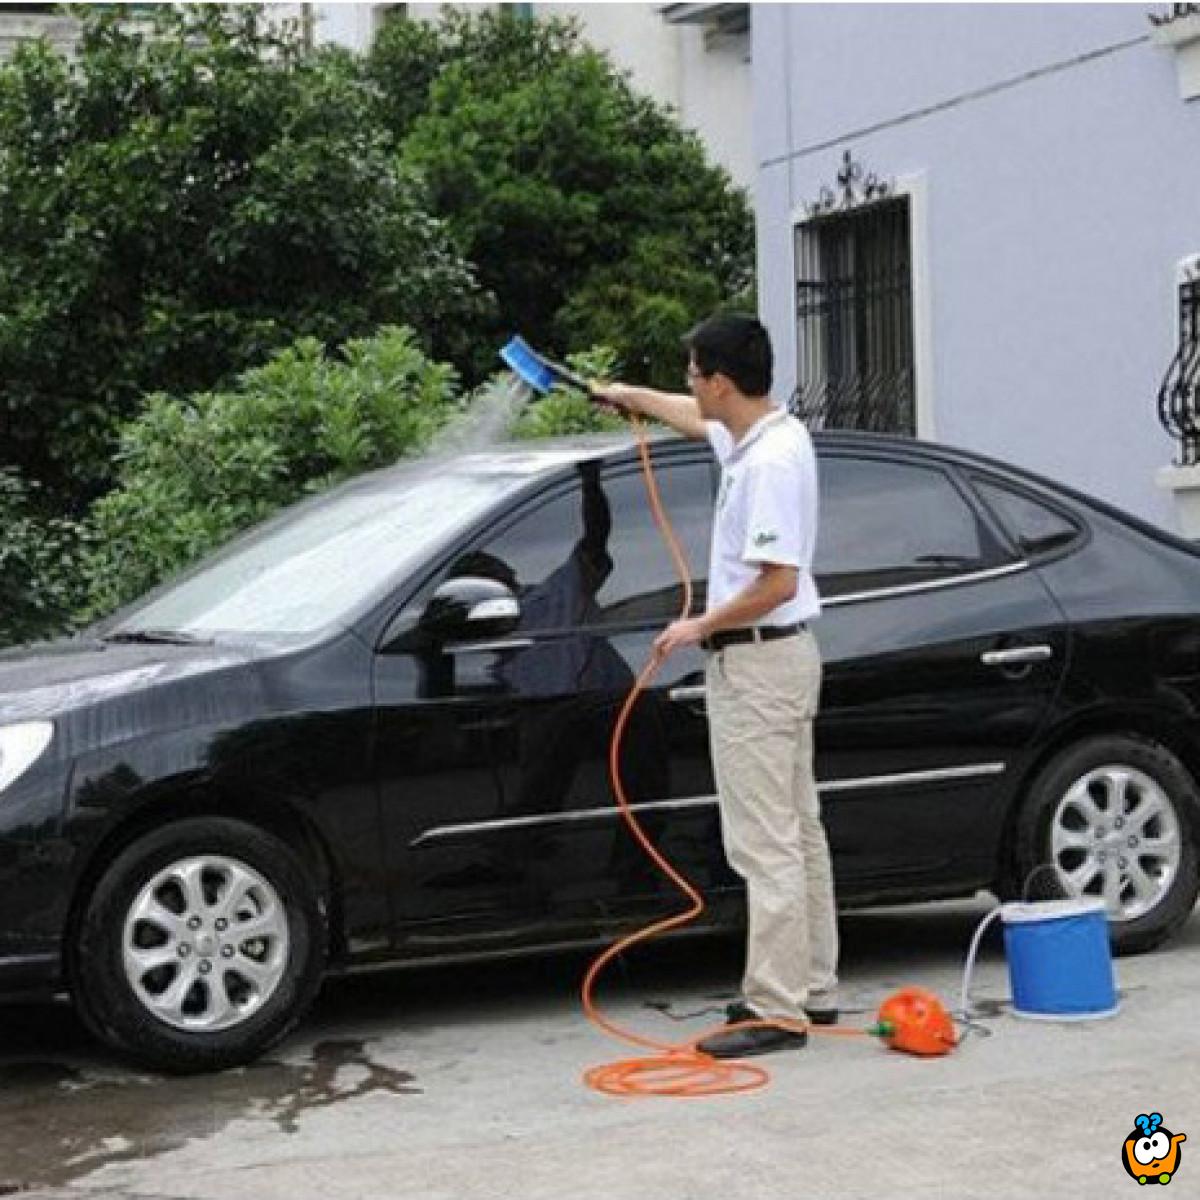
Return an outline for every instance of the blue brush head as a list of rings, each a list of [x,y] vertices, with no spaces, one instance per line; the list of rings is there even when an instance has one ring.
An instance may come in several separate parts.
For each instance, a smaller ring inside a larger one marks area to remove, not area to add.
[[[524,382],[532,389],[542,394],[549,393],[560,377],[520,336],[514,336],[498,353],[507,366]]]

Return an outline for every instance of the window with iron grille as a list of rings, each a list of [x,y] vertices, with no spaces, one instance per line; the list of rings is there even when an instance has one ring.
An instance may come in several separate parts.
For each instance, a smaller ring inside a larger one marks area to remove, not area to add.
[[[1200,259],[1179,283],[1178,346],[1159,389],[1158,402],[1159,417],[1163,427],[1180,445],[1178,466],[1192,466],[1200,464]]]
[[[790,407],[811,427],[915,434],[915,376],[912,309],[911,226],[908,198],[898,197],[820,216],[798,225],[796,238],[798,346],[797,388]]]

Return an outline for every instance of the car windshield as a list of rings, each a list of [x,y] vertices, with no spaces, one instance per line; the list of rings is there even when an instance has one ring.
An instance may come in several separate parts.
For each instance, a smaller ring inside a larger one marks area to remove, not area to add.
[[[159,641],[174,633],[183,641],[214,635],[308,634],[342,621],[382,594],[444,538],[469,524],[495,502],[529,479],[528,471],[483,468],[444,461],[437,466],[424,462],[405,471],[374,474],[289,510],[231,543],[225,550],[120,614],[107,633],[114,640],[148,630]]]

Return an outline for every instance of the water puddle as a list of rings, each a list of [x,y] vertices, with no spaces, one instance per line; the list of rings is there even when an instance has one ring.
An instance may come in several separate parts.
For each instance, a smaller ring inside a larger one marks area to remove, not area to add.
[[[381,1092],[398,1096],[420,1094],[421,1089],[414,1086],[415,1079],[411,1073],[375,1062],[366,1054],[364,1041],[357,1039],[336,1039],[321,1042],[313,1049],[311,1065],[281,1068],[292,1073],[299,1072],[300,1079],[292,1078],[290,1087],[268,1109],[268,1114],[282,1132],[293,1134],[299,1131],[299,1117],[310,1111]],[[357,1082],[346,1082],[341,1078],[344,1068],[360,1068],[346,1073],[358,1076]]]
[[[46,1060],[0,1062],[0,1196],[39,1186],[63,1186],[111,1165],[149,1159],[176,1150],[193,1141],[211,1139],[235,1119],[270,1121],[281,1135],[298,1134],[307,1113],[376,1096],[408,1097],[422,1094],[412,1073],[378,1061],[369,1054],[367,1039],[339,1038],[318,1042],[303,1060],[267,1061],[214,1075],[181,1078],[121,1072],[118,1068],[84,1067]]]

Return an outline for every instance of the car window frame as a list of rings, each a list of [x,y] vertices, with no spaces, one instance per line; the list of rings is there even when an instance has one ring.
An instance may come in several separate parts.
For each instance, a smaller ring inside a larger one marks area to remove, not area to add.
[[[527,503],[519,505],[507,516],[486,531],[461,542],[457,554],[483,549],[492,541],[503,536],[523,521],[547,505],[557,502],[578,489],[577,469],[565,478],[561,478]],[[628,633],[662,628],[663,617],[657,616],[634,621],[580,624],[567,630],[559,627],[526,627],[512,637],[521,639],[562,637],[569,633],[600,634]],[[603,482],[641,475],[641,467],[638,462],[608,461],[601,460],[598,464]],[[678,454],[653,465],[657,480],[664,471],[688,467],[697,468],[705,466],[704,456]],[[694,584],[707,579],[707,558],[698,563],[691,563]],[[710,468],[707,473],[710,502],[715,502],[714,472]],[[457,556],[453,555],[442,564],[441,571]],[[433,572],[431,579],[436,578],[439,572]]]
[[[557,501],[577,487],[579,466],[595,462],[604,478],[638,473],[642,469],[635,450],[632,457],[581,456],[579,460],[539,481],[532,481],[527,491],[514,497],[502,511],[488,513],[477,525],[444,548],[413,574],[383,608],[385,615],[378,623],[378,634],[369,640],[376,653],[387,653],[386,647],[420,615],[409,611],[415,600],[459,557],[508,532],[515,525],[545,505]],[[695,441],[670,441],[649,446],[655,473],[683,466],[707,467],[709,497],[714,503],[719,479],[717,467],[706,445]],[[649,619],[632,623],[572,626],[580,632],[609,634],[638,632],[662,628],[662,619]],[[529,628],[500,638],[482,638],[488,645],[562,636],[564,630]],[[692,564],[694,579],[707,577],[707,557],[698,564]]]
[[[1041,491],[989,470],[972,465],[964,470],[965,481],[977,498],[978,503],[990,514],[1001,534],[1014,553],[1033,566],[1040,566],[1058,561],[1082,550],[1091,539],[1092,533],[1089,523],[1068,507]],[[1030,550],[1023,546],[1003,518],[977,486],[976,481],[1007,491],[1049,510],[1075,529],[1075,535],[1071,540],[1044,550]]]
[[[929,456],[890,452],[886,449],[818,445],[818,479],[824,464],[836,459],[860,462],[879,462],[894,466],[932,470],[941,474],[990,536],[996,560],[930,579],[889,585],[833,595],[821,591],[821,577],[814,572],[823,610],[849,604],[909,595],[1001,577],[1028,568],[1030,564],[1018,554],[1013,554],[1012,540],[997,522],[989,507],[985,506],[955,463]]]

